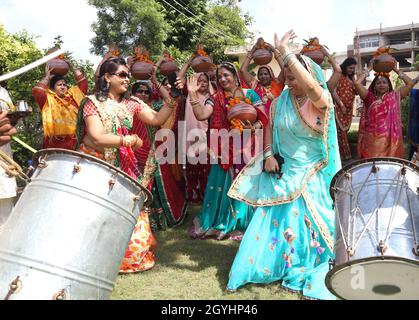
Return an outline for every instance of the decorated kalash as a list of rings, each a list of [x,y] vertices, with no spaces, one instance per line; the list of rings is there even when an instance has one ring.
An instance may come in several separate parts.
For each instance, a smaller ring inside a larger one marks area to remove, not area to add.
[[[121,170],[98,158],[85,154],[64,149],[47,149],[38,151],[34,150],[33,164],[29,171],[24,174],[16,163],[19,172],[18,177],[22,178],[26,185],[8,219],[0,231],[0,299],[9,300],[68,300],[109,299],[116,277],[142,207],[152,202],[152,195],[135,180]],[[61,54],[64,50],[58,50],[37,61],[10,74],[1,76],[2,80],[18,75],[43,64]],[[31,110],[27,103],[19,101],[16,106],[10,107],[11,117],[18,119],[28,114]]]

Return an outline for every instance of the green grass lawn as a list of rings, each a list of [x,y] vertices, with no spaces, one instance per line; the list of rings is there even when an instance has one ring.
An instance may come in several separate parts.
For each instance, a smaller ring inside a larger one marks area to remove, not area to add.
[[[225,290],[231,265],[240,243],[236,241],[197,240],[189,239],[188,230],[195,215],[201,207],[195,206],[189,208],[187,217],[182,225],[156,234],[158,245],[156,249],[156,264],[154,268],[148,271],[141,273],[118,276],[115,285],[111,298],[115,300],[164,300],[168,299],[179,300],[185,299],[194,300],[259,300],[293,300],[300,299],[299,295],[283,290],[277,283],[262,285],[251,284],[243,287],[234,293],[230,293]]]

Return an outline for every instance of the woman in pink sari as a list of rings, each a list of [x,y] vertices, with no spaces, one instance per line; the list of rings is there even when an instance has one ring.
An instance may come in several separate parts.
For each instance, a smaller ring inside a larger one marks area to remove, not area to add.
[[[186,141],[186,152],[187,160],[185,173],[186,181],[186,192],[187,200],[192,203],[201,203],[203,202],[206,185],[210,168],[209,161],[207,158],[203,164],[197,156],[202,149],[206,152],[207,147],[206,142],[201,143],[198,141],[206,141],[209,124],[208,120],[199,121],[194,114],[191,102],[198,102],[202,105],[210,107],[214,107],[214,102],[211,97],[214,93],[214,89],[212,85],[209,73],[196,73],[199,90],[191,94],[188,94],[185,105],[185,131],[184,133]],[[178,73],[178,77],[183,84],[186,85],[186,74],[192,63],[192,61],[197,55],[193,54]],[[188,161],[195,158],[198,162],[197,163]],[[188,134],[190,139],[196,139],[193,141],[188,141]]]
[[[361,158],[388,157],[393,157],[404,158],[404,152],[402,128],[400,107],[401,99],[405,98],[413,87],[414,83],[408,76],[394,67],[393,71],[397,73],[400,79],[402,79],[405,85],[394,91],[388,75],[377,75],[367,90],[362,84],[369,73],[366,72],[355,81],[355,86],[359,96],[363,99],[364,105],[360,120],[358,138],[358,153]]]

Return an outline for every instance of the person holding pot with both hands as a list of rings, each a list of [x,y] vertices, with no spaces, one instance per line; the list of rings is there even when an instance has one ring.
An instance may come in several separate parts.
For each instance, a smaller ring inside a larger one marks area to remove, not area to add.
[[[316,299],[333,299],[334,297],[325,287],[325,277],[329,269],[329,260],[333,258],[335,219],[332,200],[329,191],[331,180],[341,166],[338,147],[333,103],[321,67],[308,57],[293,54],[288,47],[289,41],[297,36],[290,30],[279,40],[275,33],[275,45],[284,60],[287,88],[271,107],[272,116],[265,131],[264,152],[249,163],[234,181],[228,193],[231,198],[255,207],[254,215],[244,235],[231,269],[227,286],[228,291],[234,291],[247,283],[268,283],[279,281],[283,287],[300,293],[306,297]],[[284,160],[282,165],[278,162],[279,156]],[[264,168],[262,173],[254,168]]]
[[[188,89],[192,108],[197,120],[201,121],[210,119],[209,128],[213,133],[208,139],[219,139],[217,146],[208,150],[216,161],[211,165],[202,208],[201,212],[194,219],[190,234],[194,238],[201,238],[215,237],[219,240],[226,239],[240,239],[253,216],[253,208],[244,203],[229,199],[227,192],[233,178],[239,174],[245,163],[242,155],[254,147],[256,138],[253,134],[248,146],[243,146],[239,149],[233,147],[232,140],[226,150],[227,157],[222,156],[221,146],[222,140],[218,133],[222,130],[229,132],[232,127],[232,123],[228,121],[228,107],[237,101],[245,101],[249,108],[253,108],[257,116],[257,121],[253,124],[247,125],[242,129],[262,129],[267,123],[267,118],[262,110],[263,107],[258,95],[252,89],[243,89],[240,84],[239,74],[232,63],[224,62],[218,66],[216,71],[218,91],[213,95],[213,105],[211,100],[201,101],[197,93],[200,88],[198,84],[199,76],[194,74],[188,81]],[[240,163],[233,161],[236,156],[240,156]]]
[[[364,103],[364,107],[361,114],[358,136],[358,153],[361,158],[388,157],[405,158],[403,139],[401,116],[401,100],[409,95],[410,90],[415,86],[414,81],[396,67],[396,62],[394,65],[393,71],[398,74],[399,78],[403,81],[405,85],[394,91],[388,74],[377,74],[367,90],[362,83],[368,76],[373,67],[373,60],[371,60],[368,69],[354,83],[357,92]]]
[[[254,53],[258,48],[258,43],[256,43],[246,57],[240,69],[240,74],[246,85],[258,94],[264,106],[265,115],[269,118],[270,116],[270,106],[273,100],[281,94],[284,88],[284,84],[285,80],[284,75],[284,65],[279,53],[273,46],[265,42],[265,47],[272,52],[281,69],[280,75],[276,78],[272,69],[269,65],[261,65],[258,70],[257,79],[251,75],[248,69],[250,64],[254,57]]]
[[[43,148],[60,148],[74,150],[76,143],[76,123],[78,111],[80,104],[88,90],[88,81],[80,71],[74,67],[70,60],[65,60],[72,71],[77,85],[69,88],[63,75],[53,75],[53,69],[46,65],[45,70],[45,76],[32,90],[32,94],[34,98],[41,110],[42,117],[44,138],[43,143]]]

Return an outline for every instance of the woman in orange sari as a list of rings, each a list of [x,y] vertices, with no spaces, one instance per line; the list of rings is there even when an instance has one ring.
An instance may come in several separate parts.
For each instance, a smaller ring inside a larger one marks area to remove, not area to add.
[[[401,100],[407,96],[414,85],[413,80],[395,67],[393,71],[397,73],[400,79],[402,79],[405,85],[394,91],[388,74],[380,74],[375,77],[368,90],[362,84],[370,72],[366,72],[354,82],[355,87],[364,104],[360,120],[358,136],[358,153],[361,158],[388,157],[393,157],[404,158],[404,149],[400,106]],[[369,71],[372,69],[372,64],[370,63]]]
[[[266,47],[274,54],[276,60],[281,68],[281,72],[278,77],[275,77],[273,70],[269,65],[261,65],[258,70],[257,79],[251,75],[248,69],[254,53],[258,49],[257,44],[254,45],[252,49],[247,55],[240,69],[240,76],[244,81],[247,87],[255,91],[258,95],[263,103],[265,116],[270,117],[270,106],[273,100],[281,94],[284,88],[285,77],[283,72],[284,68],[284,65],[279,53],[269,43],[265,43]]]

